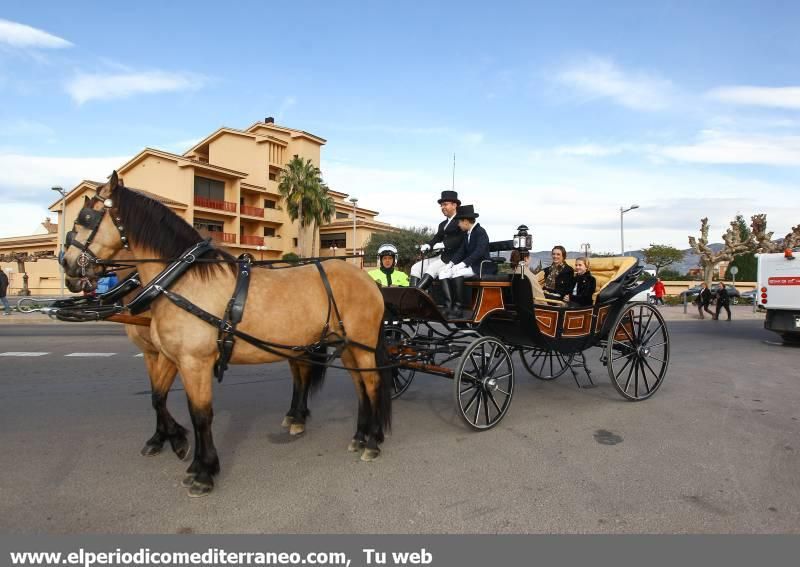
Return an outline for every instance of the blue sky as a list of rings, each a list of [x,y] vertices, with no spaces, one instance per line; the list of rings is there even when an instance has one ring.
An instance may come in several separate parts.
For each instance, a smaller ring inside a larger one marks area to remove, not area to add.
[[[440,219],[435,197],[451,184],[453,153],[456,157],[455,185],[465,202],[474,203],[493,239],[507,239],[520,222],[533,227],[537,249],[561,243],[573,250],[586,241],[598,252],[619,250],[619,207],[637,203],[640,208],[625,215],[626,248],[640,248],[656,242],[687,248],[687,235],[697,233],[700,218],[708,215],[715,241],[735,214],[767,213],[771,229],[781,236],[800,221],[800,39],[800,4],[793,2],[651,2],[514,3],[289,2],[173,3],[20,2],[0,7],[0,199],[0,236],[30,233],[53,200],[52,184],[71,188],[82,178],[100,179],[147,145],[179,153],[222,125],[241,129],[271,114],[282,125],[309,131],[327,139],[322,158],[323,175],[334,189],[355,195],[363,205],[381,211],[381,219],[401,225],[433,225]]]

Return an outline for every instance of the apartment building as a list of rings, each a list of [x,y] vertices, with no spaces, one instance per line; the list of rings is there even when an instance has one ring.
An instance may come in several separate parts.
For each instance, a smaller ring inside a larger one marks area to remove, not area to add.
[[[321,150],[326,140],[311,133],[277,125],[271,117],[242,130],[220,127],[181,155],[147,147],[116,169],[126,186],[139,190],[166,205],[218,245],[235,255],[248,252],[258,259],[279,259],[283,254],[297,251],[298,239],[303,245],[302,256],[323,256],[359,252],[372,233],[392,230],[392,226],[374,219],[379,212],[359,207],[347,193],[331,191],[335,206],[335,217],[329,225],[304,227],[301,239],[299,222],[291,220],[278,190],[279,179],[284,166],[296,155],[319,167]],[[45,240],[56,255],[60,236],[69,229],[83,203],[83,196],[92,194],[102,182],[85,180],[69,191],[64,199],[66,211],[62,213],[62,198],[55,201],[49,209],[58,216],[58,229],[36,239],[38,251]],[[56,263],[42,260],[28,270],[29,286],[34,293],[52,293],[53,283],[60,285]],[[30,237],[0,238],[0,255],[26,250]],[[18,265],[3,264],[3,269],[11,272],[12,294],[22,281],[13,276]]]

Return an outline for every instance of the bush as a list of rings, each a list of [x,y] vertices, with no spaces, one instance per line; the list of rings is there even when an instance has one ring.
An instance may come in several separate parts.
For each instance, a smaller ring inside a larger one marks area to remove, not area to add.
[[[289,252],[284,254],[281,259],[286,262],[289,263],[297,263],[301,260],[300,259],[298,255],[292,252]]]

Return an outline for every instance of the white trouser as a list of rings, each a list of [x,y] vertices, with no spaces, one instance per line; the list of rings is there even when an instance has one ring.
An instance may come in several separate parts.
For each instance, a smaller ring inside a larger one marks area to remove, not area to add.
[[[449,268],[446,267],[439,272],[438,276],[440,280],[444,279],[462,277],[466,278],[475,276],[475,274],[471,267],[467,266],[457,269],[456,266],[453,266]]]
[[[439,273],[448,263],[443,262],[440,257],[432,257],[434,258],[425,259],[415,263],[411,268],[410,272],[410,276],[422,278],[423,274],[424,273],[428,274],[435,278],[437,277]]]

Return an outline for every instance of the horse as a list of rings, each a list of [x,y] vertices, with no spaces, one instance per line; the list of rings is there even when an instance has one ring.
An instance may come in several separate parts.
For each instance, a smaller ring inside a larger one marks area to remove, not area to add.
[[[97,188],[95,196],[86,198],[72,231],[68,234],[62,261],[66,274],[78,281],[88,275],[99,276],[104,270],[103,264],[126,248],[134,260],[158,259],[137,264],[142,282],[150,282],[163,274],[168,266],[179,265],[187,271],[169,284],[144,286],[156,295],[149,307],[151,315],[148,340],[180,373],[186,391],[195,438],[193,458],[183,483],[192,497],[209,495],[221,466],[212,437],[212,380],[219,357],[218,344],[220,329],[197,317],[201,311],[218,322],[226,318],[237,286],[236,265],[229,254],[213,248],[195,257],[186,251],[202,248],[203,240],[196,230],[164,205],[123,185],[114,171],[107,183]],[[383,339],[383,298],[372,280],[361,269],[337,259],[320,264],[307,264],[285,269],[254,269],[249,271],[249,291],[230,358],[230,364],[261,364],[290,359],[294,385],[292,407],[282,423],[298,430],[304,427],[308,389],[321,381],[325,369],[319,365],[328,345],[336,345],[345,368],[350,372],[358,398],[357,429],[347,449],[360,452],[361,461],[372,461],[380,456],[380,446],[391,423],[391,372]]]

